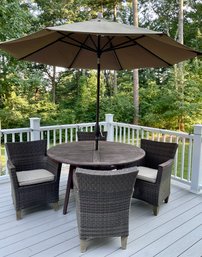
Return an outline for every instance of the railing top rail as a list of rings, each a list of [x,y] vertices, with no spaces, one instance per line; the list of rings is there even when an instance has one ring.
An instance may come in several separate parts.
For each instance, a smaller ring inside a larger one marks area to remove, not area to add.
[[[179,132],[170,130],[155,128],[143,126],[131,124],[116,122],[111,122],[111,124],[120,126],[125,127],[133,128],[139,130],[144,130],[146,131],[159,133],[164,134],[173,135],[186,138],[191,139],[193,139],[194,135],[193,134],[189,134],[184,132]]]
[[[30,132],[33,130],[29,128],[16,128],[14,129],[2,129],[0,130],[1,134],[8,134],[17,133],[26,132]]]
[[[48,130],[57,129],[74,128],[78,128],[78,129],[83,127],[90,126],[94,126],[95,124],[95,122],[90,122],[92,123],[86,123],[70,124],[59,125],[45,126],[41,126],[40,129],[41,131]],[[17,133],[26,132],[30,132],[33,130],[30,128],[15,128],[13,129],[0,129],[1,134],[8,134]],[[106,125],[106,122],[104,121],[100,122],[99,121],[100,125]]]
[[[48,126],[41,126],[40,129],[42,131],[48,130],[59,129],[74,128],[79,128],[77,129],[90,126],[95,126],[95,122],[90,122],[92,123],[87,123],[71,124],[58,125]],[[100,125],[106,125],[106,122],[99,122]]]

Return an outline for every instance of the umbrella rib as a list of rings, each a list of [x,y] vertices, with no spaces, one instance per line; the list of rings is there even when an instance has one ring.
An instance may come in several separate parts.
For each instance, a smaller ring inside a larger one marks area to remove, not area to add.
[[[78,47],[80,47],[86,50],[92,51],[93,52],[97,52],[96,49],[94,49],[84,44],[82,43],[84,42],[81,42],[73,38],[68,35],[63,34],[65,33],[57,32],[60,34],[64,36],[65,37],[60,40],[64,43],[68,43],[66,44],[72,45]],[[69,41],[64,41],[64,38],[67,38],[73,41],[74,42],[75,42],[75,43],[68,42]],[[70,35],[72,34],[74,33],[70,33]],[[78,44],[74,44],[76,43],[77,43]]]
[[[155,54],[148,49],[143,46],[137,42],[135,41],[137,45],[144,49],[144,50],[148,52],[152,55],[158,58],[165,63],[170,66],[172,65],[172,64],[166,61],[160,57],[156,54]],[[130,37],[129,38],[130,40]]]
[[[101,49],[103,51],[104,48],[110,43],[112,43],[110,42],[114,39],[114,35],[113,37],[109,38],[111,37],[108,37],[109,40],[107,41]]]
[[[57,42],[61,40],[62,39],[58,39],[54,41],[36,50],[18,59],[21,60],[22,60],[38,52],[39,52],[44,49],[47,48],[47,47],[52,45]]]
[[[97,53],[97,48],[96,44],[93,39],[91,35],[89,35],[90,37],[90,39],[94,46],[96,50]]]
[[[81,45],[73,60],[70,65],[70,69],[71,68],[77,58],[79,54],[82,49]],[[83,43],[84,45],[86,41],[87,41],[89,37],[89,34],[85,39]]]
[[[115,50],[123,49],[126,48],[134,46],[135,44],[134,43],[132,44],[118,47],[117,46],[113,46],[113,49],[111,48],[109,48],[103,51],[104,52],[109,52],[113,50],[114,51]]]
[[[116,59],[122,71],[123,68],[120,61],[114,48],[112,42],[109,41],[111,46],[112,46],[113,51]]]
[[[116,45],[114,47],[115,50],[128,47],[133,46],[134,46],[134,40],[140,39],[141,38],[145,36],[140,36],[135,39],[131,39],[127,38],[130,39],[126,41]],[[104,50],[103,51],[103,52],[107,52],[112,50],[110,46],[109,48],[108,48]],[[132,44],[128,44],[131,43],[132,42]]]

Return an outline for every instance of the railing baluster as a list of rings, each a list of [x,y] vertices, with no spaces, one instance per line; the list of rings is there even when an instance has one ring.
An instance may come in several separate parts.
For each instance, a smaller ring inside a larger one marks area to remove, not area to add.
[[[136,130],[136,146],[138,146],[139,148],[140,144],[140,139],[139,130]]]
[[[60,127],[59,134],[59,143],[62,144],[62,129]]]
[[[19,135],[20,135],[20,142],[24,141],[23,140],[22,133],[21,131]]]
[[[132,145],[134,145],[134,141],[135,131],[136,130],[132,129]]]
[[[120,127],[119,136],[119,142],[122,142],[122,127]]]
[[[115,141],[118,142],[118,126],[116,124],[115,129]]]
[[[53,132],[53,144],[55,147],[56,143],[56,129],[54,129]]]
[[[178,154],[179,150],[178,152],[179,147],[176,152],[176,154],[174,162],[174,176],[177,177],[177,170],[178,166],[177,168],[178,160]],[[176,137],[176,142],[178,145],[179,141],[179,137]]]
[[[47,147],[50,148],[50,130],[48,130],[47,133]]]
[[[181,163],[181,179],[185,178],[184,177],[184,163],[185,149],[185,138],[182,138],[182,155],[181,160],[182,158]]]
[[[27,132],[27,141],[30,141],[30,132]]]
[[[142,128],[141,133],[141,138],[144,139],[144,130]]]
[[[12,142],[15,142],[15,133],[12,133]]]
[[[123,142],[126,143],[126,127],[124,125],[123,132]]]
[[[128,144],[130,144],[130,127],[128,127]]]
[[[65,128],[65,143],[69,142],[68,141],[68,130],[69,129]]]
[[[191,171],[192,157],[192,150],[193,142],[192,144],[193,141],[190,137],[189,142],[189,146],[188,161],[188,171],[187,180],[190,181],[191,181]]]
[[[73,129],[71,127],[70,132],[70,142],[73,142]]]

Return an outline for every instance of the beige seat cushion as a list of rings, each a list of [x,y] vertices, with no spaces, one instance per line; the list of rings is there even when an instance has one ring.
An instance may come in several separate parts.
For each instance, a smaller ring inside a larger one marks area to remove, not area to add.
[[[31,184],[35,184],[52,181],[54,180],[54,174],[53,174],[47,170],[43,169],[37,169],[33,170],[30,170],[17,172],[17,178],[20,186],[31,185]]]
[[[137,179],[139,179],[144,180],[149,182],[154,183],[156,182],[157,174],[158,170],[146,167],[140,166],[138,167],[139,173],[138,171]]]

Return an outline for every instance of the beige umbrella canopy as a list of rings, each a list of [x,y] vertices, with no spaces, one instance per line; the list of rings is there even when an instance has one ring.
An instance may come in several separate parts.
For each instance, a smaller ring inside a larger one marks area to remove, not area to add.
[[[184,45],[178,43],[163,33],[146,29],[104,20],[105,19],[99,19],[52,27],[48,27],[40,31],[16,40],[0,43],[0,48],[8,52],[13,56],[20,60],[26,60],[56,66],[72,68],[97,69],[98,73],[97,86],[96,133],[96,151],[98,148],[98,141],[100,133],[99,128],[99,111],[100,69],[108,69],[117,70],[152,67],[167,67],[179,62],[201,55],[202,54]]]
[[[166,67],[187,59],[194,58],[200,53],[188,47],[178,43],[163,33],[114,22],[110,22],[103,19],[96,19],[89,21],[75,23],[52,27],[48,27],[40,31],[16,40],[0,43],[0,48],[5,50],[18,59],[23,60],[34,61],[40,63],[69,68],[84,68],[97,69],[97,54],[100,53],[101,57],[100,63],[102,69],[111,69],[115,70],[139,68],[152,67]]]

